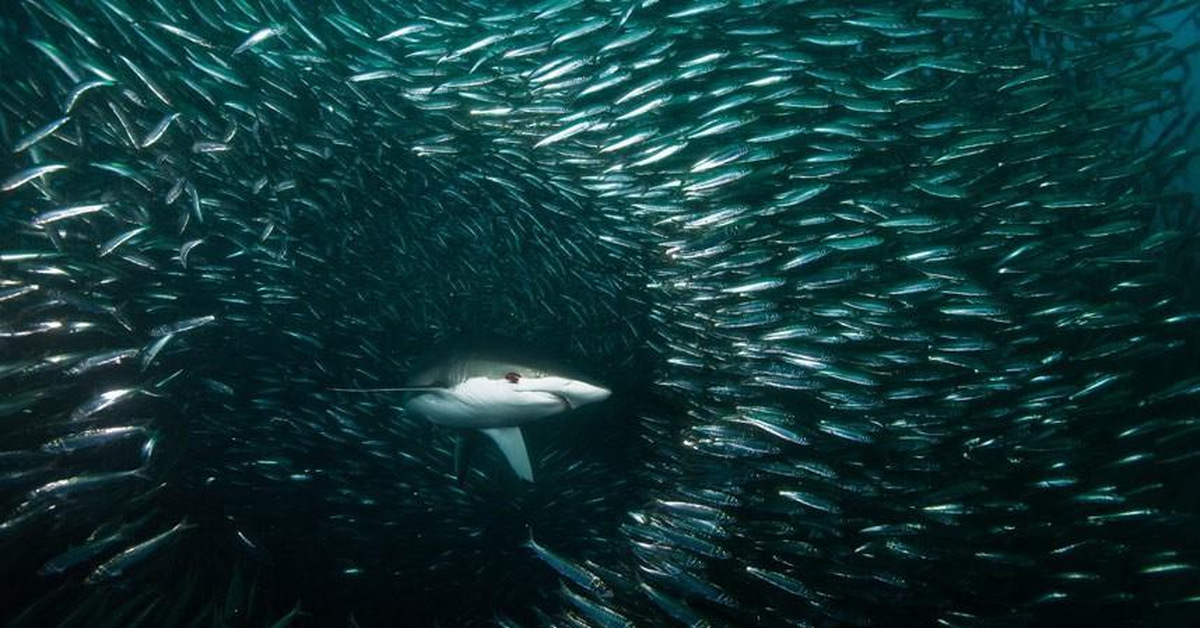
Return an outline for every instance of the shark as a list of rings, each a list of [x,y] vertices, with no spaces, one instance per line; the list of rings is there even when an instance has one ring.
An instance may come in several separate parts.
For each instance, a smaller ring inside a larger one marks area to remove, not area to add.
[[[408,412],[441,426],[480,431],[494,442],[518,477],[532,483],[534,475],[521,427],[528,423],[574,410],[587,405],[604,401],[611,396],[611,391],[603,386],[527,360],[514,361],[495,356],[472,354],[456,354],[417,372],[404,386],[388,388],[334,388],[343,392],[381,393],[398,392],[407,394],[401,406]],[[461,481],[467,451],[465,438],[460,438],[455,451],[456,471]]]

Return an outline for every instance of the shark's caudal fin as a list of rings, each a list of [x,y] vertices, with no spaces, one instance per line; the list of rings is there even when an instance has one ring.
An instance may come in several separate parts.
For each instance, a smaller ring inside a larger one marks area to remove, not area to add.
[[[531,465],[520,428],[516,427],[507,427],[503,428],[490,428],[481,430],[496,443],[513,469],[520,478],[530,482],[534,481]]]

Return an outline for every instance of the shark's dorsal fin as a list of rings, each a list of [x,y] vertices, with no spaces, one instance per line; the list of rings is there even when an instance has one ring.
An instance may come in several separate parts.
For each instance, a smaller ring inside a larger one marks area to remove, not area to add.
[[[513,469],[520,478],[530,482],[534,482],[532,469],[522,434],[519,427],[503,427],[482,429],[498,446]]]

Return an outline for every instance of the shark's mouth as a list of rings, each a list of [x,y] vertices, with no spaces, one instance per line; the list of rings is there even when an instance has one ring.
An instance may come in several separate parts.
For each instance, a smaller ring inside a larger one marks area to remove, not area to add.
[[[554,392],[550,392],[550,394],[555,397],[564,405],[567,410],[573,410],[574,407],[570,400],[565,396]]]

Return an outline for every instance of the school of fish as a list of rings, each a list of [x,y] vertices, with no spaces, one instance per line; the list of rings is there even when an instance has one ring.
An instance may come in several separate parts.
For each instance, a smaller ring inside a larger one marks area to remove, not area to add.
[[[13,0],[0,6],[0,579],[0,625],[11,627],[491,626],[529,628],[935,626],[970,628],[1054,625],[1190,626],[1200,608],[1200,324],[1200,218],[1183,176],[1196,154],[1199,116],[1189,98],[1199,46],[1174,44],[1172,28],[1200,28],[1200,0],[554,0],[502,3],[479,0]],[[612,389],[611,400],[524,430],[539,482],[521,483],[490,448],[458,479],[452,434],[406,414],[397,398],[342,394],[332,388],[398,386],[430,345],[491,333],[554,351]]]

